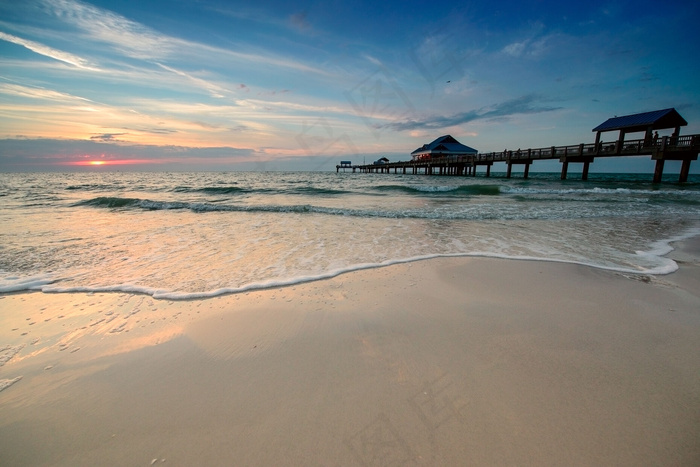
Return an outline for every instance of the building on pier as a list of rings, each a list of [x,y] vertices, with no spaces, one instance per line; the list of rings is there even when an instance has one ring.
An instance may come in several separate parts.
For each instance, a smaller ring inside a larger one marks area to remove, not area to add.
[[[446,135],[438,138],[432,142],[424,145],[411,153],[412,159],[413,161],[419,160],[430,159],[434,157],[465,156],[478,154],[478,150],[462,144],[450,135]]]

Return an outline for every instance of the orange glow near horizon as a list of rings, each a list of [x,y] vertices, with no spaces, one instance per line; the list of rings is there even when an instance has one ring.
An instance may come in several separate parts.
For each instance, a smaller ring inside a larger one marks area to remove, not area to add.
[[[131,165],[150,164],[157,163],[156,161],[137,159],[128,159],[126,160],[86,160],[71,162],[66,163],[65,165],[80,166],[95,166],[118,165]]]

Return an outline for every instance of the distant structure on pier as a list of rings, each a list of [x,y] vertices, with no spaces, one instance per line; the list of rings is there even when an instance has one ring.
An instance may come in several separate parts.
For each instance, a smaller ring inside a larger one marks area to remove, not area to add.
[[[407,173],[433,175],[475,176],[478,166],[486,166],[486,177],[490,176],[491,166],[497,162],[505,162],[507,166],[506,178],[510,178],[513,165],[524,165],[524,178],[528,177],[530,165],[536,160],[548,160],[557,159],[562,163],[561,180],[566,179],[569,163],[583,163],[582,179],[587,180],[590,165],[597,157],[623,157],[649,155],[656,162],[653,183],[661,182],[665,160],[682,161],[679,182],[687,181],[691,162],[698,159],[700,152],[700,135],[680,135],[680,128],[688,124],[673,107],[661,110],[611,118],[592,129],[596,134],[595,143],[583,143],[566,146],[551,146],[533,149],[506,150],[502,152],[480,153],[475,149],[462,144],[450,135],[442,136],[412,152],[410,161],[390,162],[385,158],[380,159],[381,163],[353,165],[345,161],[336,166],[336,171],[348,169],[365,173]],[[620,131],[617,141],[602,143],[600,134],[611,131]],[[625,140],[626,134],[644,132],[644,139]],[[659,137],[657,130],[674,129],[670,136]]]

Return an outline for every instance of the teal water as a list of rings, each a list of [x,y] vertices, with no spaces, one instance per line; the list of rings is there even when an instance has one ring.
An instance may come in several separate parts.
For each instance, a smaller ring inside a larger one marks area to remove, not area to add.
[[[700,234],[700,176],[692,175],[688,183],[651,184],[648,174],[592,174],[588,181],[560,180],[558,174],[530,174],[530,178],[447,177],[415,175],[330,173],[103,173],[0,174],[0,292],[39,290],[46,292],[87,291],[127,291],[145,293],[162,298],[196,298],[329,277],[347,271],[438,256],[484,256],[579,263],[629,273],[666,274],[678,268],[667,256],[672,242]]]

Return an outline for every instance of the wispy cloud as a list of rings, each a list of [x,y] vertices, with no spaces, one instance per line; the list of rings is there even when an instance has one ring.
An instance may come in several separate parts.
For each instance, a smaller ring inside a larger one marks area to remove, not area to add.
[[[542,37],[544,38],[526,39],[522,41],[510,43],[502,49],[502,52],[507,55],[514,57],[537,57],[544,53],[548,44],[550,37]]]
[[[448,116],[430,116],[420,120],[412,119],[390,123],[384,126],[398,131],[422,129],[439,129],[467,123],[478,120],[483,120],[499,118],[505,118],[519,114],[529,114],[549,112],[561,109],[561,107],[556,107],[538,104],[541,99],[535,95],[527,95],[521,97],[503,102],[492,106],[455,114]]]
[[[92,71],[101,71],[96,67],[87,60],[73,54],[59,50],[37,42],[25,39],[9,34],[0,31],[0,39],[22,46],[38,54],[66,63],[81,69]]]
[[[550,43],[556,39],[556,35],[550,35],[545,32],[546,26],[540,22],[534,22],[529,28],[522,39],[514,41],[506,45],[501,51],[504,54],[511,57],[531,57],[536,58],[545,53]]]
[[[76,0],[43,0],[46,7],[55,17],[77,28],[90,40],[105,43],[126,57],[158,63],[166,63],[168,59],[179,59],[185,55],[199,60],[205,57],[212,57],[219,62],[226,60],[234,60],[247,63],[291,69],[302,72],[323,75],[329,75],[327,71],[289,58],[263,51],[252,51],[252,47],[246,47],[250,52],[235,50],[236,46],[229,48],[223,48],[187,40],[163,34],[148,27],[117,14]]]
[[[83,104],[87,102],[91,103],[93,102],[88,99],[39,87],[32,87],[9,83],[0,83],[0,94],[3,94],[16,97],[68,102],[74,101]]]
[[[118,137],[121,136],[126,135],[126,133],[104,133],[106,134],[95,135],[90,137],[90,140],[94,141],[105,142],[111,142],[118,141]]]
[[[193,83],[197,86],[209,92],[213,98],[223,98],[228,94],[228,90],[218,85],[171,67],[158,63],[157,65],[165,70],[185,78]]]
[[[47,10],[53,13],[55,17],[69,24],[88,34],[91,40],[107,43],[129,56],[144,59],[162,59],[175,51],[174,44],[165,37],[146,27],[105,9],[101,9],[82,2],[70,0],[44,0],[44,5]]]

